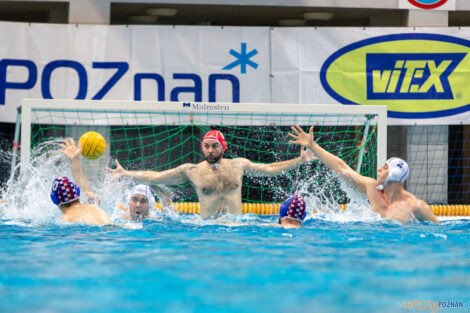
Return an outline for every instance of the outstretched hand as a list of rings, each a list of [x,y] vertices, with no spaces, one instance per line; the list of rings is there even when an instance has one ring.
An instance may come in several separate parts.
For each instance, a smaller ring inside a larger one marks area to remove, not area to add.
[[[79,156],[82,150],[82,145],[79,141],[78,148],[76,145],[73,138],[70,138],[65,140],[65,142],[61,144],[62,150],[60,150],[61,153],[65,155],[68,159],[73,160],[78,159]]]
[[[117,159],[115,161],[116,167],[115,169],[107,168],[108,171],[111,172],[112,177],[115,178],[119,178],[125,176],[125,171],[123,167],[120,164]]]
[[[292,140],[288,142],[290,143],[298,144],[304,147],[311,148],[312,144],[315,143],[314,139],[313,130],[313,126],[310,127],[309,132],[308,134],[305,133],[302,128],[298,125],[294,126],[296,127],[292,126],[291,128],[294,133],[295,134],[289,133],[287,134],[296,140]]]

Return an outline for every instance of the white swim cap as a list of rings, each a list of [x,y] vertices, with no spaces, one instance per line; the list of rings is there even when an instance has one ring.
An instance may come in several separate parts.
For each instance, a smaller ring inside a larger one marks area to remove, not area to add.
[[[147,197],[149,203],[149,207],[150,209],[154,208],[155,200],[155,199],[152,193],[151,188],[147,185],[146,185],[141,184],[136,186],[132,189],[130,197],[135,194],[143,195]]]
[[[408,177],[409,173],[409,167],[406,161],[403,160],[399,158],[394,157],[389,159],[386,162],[388,166],[388,175],[383,185],[376,186],[378,190],[383,190],[385,185],[389,182],[405,182]]]

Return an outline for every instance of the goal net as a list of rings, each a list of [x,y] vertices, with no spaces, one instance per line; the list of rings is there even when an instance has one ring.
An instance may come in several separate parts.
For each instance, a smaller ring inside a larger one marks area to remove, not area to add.
[[[254,162],[270,163],[299,157],[300,146],[288,143],[290,126],[298,124],[307,131],[312,124],[317,142],[324,148],[347,162],[349,166],[370,177],[376,177],[377,166],[384,163],[386,156],[386,108],[379,106],[353,106],[333,105],[209,103],[172,102],[59,100],[25,99],[22,104],[21,151],[22,162],[28,162],[32,157],[36,148],[45,142],[60,138],[72,137],[76,141],[85,131],[97,131],[105,137],[107,144],[105,155],[96,160],[83,160],[87,172],[110,165],[116,158],[125,169],[163,171],[187,163],[197,163],[203,161],[200,145],[204,134],[211,129],[218,129],[223,133],[229,148],[223,157],[230,158],[244,157]],[[338,180],[331,180],[331,175],[325,175],[328,170],[317,160],[280,176],[270,178],[244,177],[242,195],[243,202],[265,203],[282,201],[285,196],[293,192],[298,192],[302,183],[315,177],[315,186],[324,186],[322,193],[328,193],[340,204],[348,201],[340,190]],[[189,183],[181,186],[173,186],[177,201],[198,201],[194,191]]]

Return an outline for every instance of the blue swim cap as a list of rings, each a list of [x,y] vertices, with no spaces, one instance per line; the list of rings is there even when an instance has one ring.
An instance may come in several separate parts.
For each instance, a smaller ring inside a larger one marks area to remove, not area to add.
[[[80,197],[80,190],[79,186],[70,181],[68,177],[59,177],[54,180],[52,187],[51,194],[50,196],[52,201],[56,205],[61,206],[61,204],[65,204],[70,202]]]
[[[280,218],[287,217],[293,218],[298,220],[303,221],[306,215],[306,207],[305,202],[302,196],[297,195],[293,195],[286,199],[280,208],[279,215]]]

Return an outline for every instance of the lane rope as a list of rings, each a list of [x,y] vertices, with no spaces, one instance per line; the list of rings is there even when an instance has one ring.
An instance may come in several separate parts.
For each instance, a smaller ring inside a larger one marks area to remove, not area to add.
[[[460,204],[458,205],[430,205],[431,209],[436,216],[470,216],[470,205],[466,204]],[[243,203],[242,206],[243,213],[252,213],[262,215],[276,215],[278,214],[281,203]],[[182,213],[189,213],[198,214],[200,209],[199,203],[195,202],[172,202],[172,207],[174,207],[177,212]],[[162,210],[162,205],[156,202],[155,207]],[[341,204],[339,205],[343,210],[347,210],[347,205]]]

